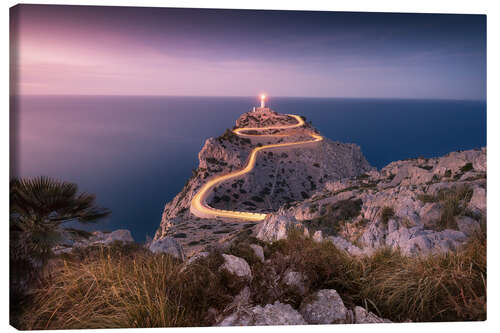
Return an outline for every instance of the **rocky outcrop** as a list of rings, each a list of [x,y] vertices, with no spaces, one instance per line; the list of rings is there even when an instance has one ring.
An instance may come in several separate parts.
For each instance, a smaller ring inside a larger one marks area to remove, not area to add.
[[[298,225],[298,223],[294,217],[284,215],[274,214],[270,214],[261,224],[258,230],[257,238],[264,241],[274,241],[286,238],[289,229]]]
[[[411,256],[451,251],[463,244],[481,228],[480,224],[485,222],[486,214],[486,149],[451,153],[441,158],[405,160],[391,163],[380,171],[371,171],[359,177],[329,182],[324,190],[316,192],[312,197],[269,216],[261,225],[257,237],[268,242],[286,238],[286,231],[295,226],[300,226],[309,232],[315,241],[331,241],[336,247],[353,255],[369,255],[379,248],[386,247],[400,250],[403,254]],[[356,207],[355,202],[359,203],[359,211]],[[448,207],[455,207],[451,212]]]
[[[70,232],[62,232],[63,239],[58,245],[53,248],[53,252],[56,254],[66,253],[70,252],[75,248],[84,248],[97,245],[109,245],[116,242],[125,244],[135,242],[130,231],[125,229],[120,229],[110,232],[95,231],[86,236],[87,237]]]

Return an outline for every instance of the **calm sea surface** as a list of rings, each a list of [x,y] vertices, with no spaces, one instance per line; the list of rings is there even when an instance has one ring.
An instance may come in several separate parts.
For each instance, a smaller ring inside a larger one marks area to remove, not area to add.
[[[232,127],[240,114],[249,110],[258,101],[253,98],[163,97],[90,97],[25,96],[18,100],[16,118],[16,163],[14,175],[23,176],[46,175],[77,183],[82,191],[96,193],[99,205],[112,209],[112,216],[98,224],[95,229],[106,230],[126,228],[131,230],[136,240],[143,241],[147,235],[152,236],[159,224],[164,205],[179,192],[197,165],[197,155],[207,137],[220,135],[227,128]],[[475,148],[486,145],[486,103],[469,101],[423,100],[285,98],[272,98],[271,107],[278,112],[304,115],[325,136],[333,140],[358,144],[371,164],[380,169],[391,161],[421,156],[428,157],[439,156],[451,151]]]

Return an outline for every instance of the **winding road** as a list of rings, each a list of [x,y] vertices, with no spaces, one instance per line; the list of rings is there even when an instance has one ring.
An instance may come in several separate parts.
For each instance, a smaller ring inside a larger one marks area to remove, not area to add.
[[[211,190],[218,184],[231,179],[239,177],[250,172],[254,169],[258,152],[271,149],[303,145],[323,140],[323,137],[318,134],[312,132],[308,135],[313,139],[302,141],[264,145],[253,149],[250,154],[246,165],[243,169],[226,174],[214,177],[205,183],[194,196],[191,202],[190,209],[191,213],[196,216],[202,218],[228,218],[239,219],[249,221],[262,221],[268,214],[239,211],[222,210],[211,207],[206,203],[206,199]],[[288,125],[253,128],[248,127],[235,129],[233,133],[242,137],[269,136],[282,137],[288,135],[272,134],[268,135],[248,134],[243,133],[247,131],[259,131],[277,129],[288,129],[300,127],[304,125],[304,121],[300,116],[289,114],[288,116],[295,118],[297,122],[296,124]]]

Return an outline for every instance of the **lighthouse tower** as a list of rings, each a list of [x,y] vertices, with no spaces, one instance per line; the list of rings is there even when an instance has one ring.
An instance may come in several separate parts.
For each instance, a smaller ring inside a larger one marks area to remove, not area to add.
[[[253,107],[253,112],[264,111],[270,111],[270,110],[265,104],[267,103],[265,103],[267,96],[263,94],[261,95],[260,96],[260,107]]]

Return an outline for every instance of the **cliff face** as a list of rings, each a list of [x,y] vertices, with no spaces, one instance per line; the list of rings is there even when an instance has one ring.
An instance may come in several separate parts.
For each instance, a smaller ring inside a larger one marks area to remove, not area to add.
[[[228,181],[217,186],[207,200],[211,206],[222,209],[261,212],[273,212],[283,206],[309,198],[317,191],[324,190],[326,185],[334,181],[352,177],[374,170],[365,159],[359,147],[354,144],[346,144],[325,139],[323,141],[302,146],[282,148],[259,152],[255,168],[252,172],[232,181]],[[243,168],[252,149],[258,146],[273,143],[296,141],[307,137],[304,131],[315,131],[309,123],[303,128],[278,132],[288,136],[277,137],[263,135],[258,137],[240,137],[228,130],[221,137],[207,139],[199,155],[199,166],[180,193],[170,202],[166,204],[159,229],[155,235],[155,239],[178,233],[179,225],[185,225],[189,232],[204,225],[218,223],[213,220],[196,218],[189,211],[190,202],[199,188],[211,177]],[[289,125],[295,122],[293,118],[271,111],[245,113],[236,122],[236,128],[261,127]],[[220,232],[220,228],[213,226],[204,230]],[[279,130],[269,130],[258,134],[274,134]],[[232,224],[226,222],[219,224],[225,227]],[[207,241],[209,235],[205,235],[203,240]]]

